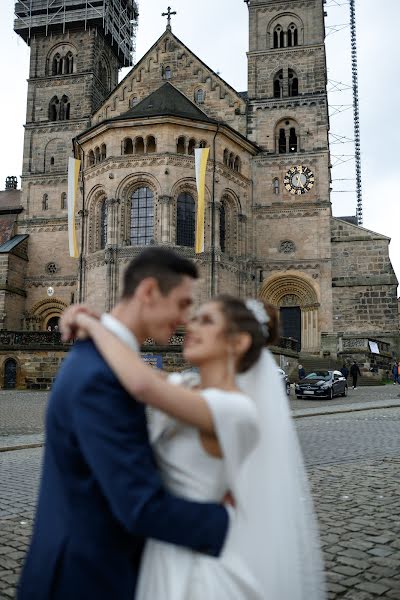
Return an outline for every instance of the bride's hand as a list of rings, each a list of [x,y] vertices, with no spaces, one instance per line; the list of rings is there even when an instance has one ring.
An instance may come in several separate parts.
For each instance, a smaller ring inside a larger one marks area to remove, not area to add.
[[[60,329],[63,341],[69,341],[77,337],[80,339],[87,337],[83,333],[79,331],[79,327],[77,320],[79,315],[86,315],[98,320],[100,317],[99,313],[87,306],[78,304],[70,307],[63,314],[60,321]]]
[[[98,317],[94,317],[86,312],[79,311],[74,320],[74,325],[76,329],[76,334],[78,339],[83,340],[92,337],[96,327],[101,327]]]

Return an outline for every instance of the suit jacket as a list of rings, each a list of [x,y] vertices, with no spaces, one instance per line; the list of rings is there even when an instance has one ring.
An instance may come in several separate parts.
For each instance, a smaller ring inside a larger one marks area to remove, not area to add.
[[[62,365],[50,396],[46,419],[46,438],[43,469],[33,537],[21,578],[18,600],[133,600],[142,550],[145,538],[153,538],[214,556],[220,553],[228,526],[228,516],[224,507],[213,504],[201,504],[173,497],[163,488],[149,442],[144,407],[125,392],[90,340],[76,344]]]

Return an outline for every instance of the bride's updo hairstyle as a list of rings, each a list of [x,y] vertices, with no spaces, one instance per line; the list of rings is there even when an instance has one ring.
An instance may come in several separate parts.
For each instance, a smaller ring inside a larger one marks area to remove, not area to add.
[[[264,307],[269,317],[269,323],[264,327],[257,319],[251,309],[246,306],[246,301],[242,299],[227,295],[220,295],[214,299],[220,305],[226,321],[228,334],[242,333],[246,333],[250,334],[252,341],[250,348],[241,359],[238,368],[238,373],[243,373],[250,369],[259,359],[262,349],[267,346],[276,344],[279,339],[279,327],[277,310],[273,306],[262,301],[258,300]]]

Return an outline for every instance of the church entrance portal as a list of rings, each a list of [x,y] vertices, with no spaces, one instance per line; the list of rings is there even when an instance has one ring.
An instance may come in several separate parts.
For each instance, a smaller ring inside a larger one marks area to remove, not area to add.
[[[298,350],[302,349],[301,348],[301,311],[300,307],[280,307],[280,314],[281,332],[283,337],[295,339],[298,343]]]
[[[17,365],[16,361],[10,358],[5,361],[4,370],[4,389],[15,389],[16,387]]]

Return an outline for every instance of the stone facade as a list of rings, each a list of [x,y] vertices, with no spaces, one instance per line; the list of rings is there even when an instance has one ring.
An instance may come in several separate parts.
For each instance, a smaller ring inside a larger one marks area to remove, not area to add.
[[[330,157],[323,0],[249,0],[248,92],[237,92],[207,66],[168,28],[124,79],[117,84],[118,60],[113,47],[98,29],[75,26],[72,31],[40,33],[32,39],[21,199],[17,215],[9,212],[0,192],[0,232],[8,232],[10,241],[21,235],[14,247],[0,246],[0,327],[7,330],[46,330],[69,304],[81,297],[102,310],[109,310],[119,298],[123,268],[142,248],[133,239],[140,233],[134,210],[135,196],[141,189],[151,200],[151,233],[146,241],[172,247],[198,262],[202,278],[196,300],[205,301],[213,291],[262,297],[280,309],[284,336],[295,337],[302,352],[340,354],[345,334],[390,344],[389,354],[398,348],[397,280],[389,259],[389,238],[332,217],[330,198]],[[193,154],[196,147],[210,147],[206,181],[206,219],[205,252],[195,257],[193,243],[181,243],[183,226],[177,215],[182,196],[197,204]],[[81,261],[67,256],[67,158],[74,155],[83,161],[79,212],[76,216],[79,239],[83,241]],[[215,281],[211,281],[211,239],[215,239]]]

